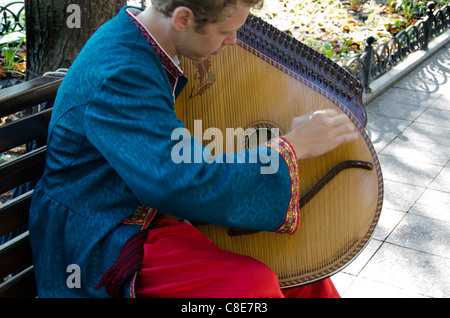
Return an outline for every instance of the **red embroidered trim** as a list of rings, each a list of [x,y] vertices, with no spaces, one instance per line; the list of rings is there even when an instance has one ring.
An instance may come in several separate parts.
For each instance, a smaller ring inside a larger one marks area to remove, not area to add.
[[[135,284],[138,272],[137,270],[133,275],[133,277],[132,277],[129,291],[130,293],[130,298],[136,298],[135,289]]]
[[[300,193],[300,183],[298,163],[296,154],[290,143],[284,137],[277,137],[267,142],[265,145],[277,151],[283,158],[286,162],[291,178],[291,196],[285,220],[281,227],[274,232],[281,234],[293,234],[298,230],[300,215],[299,205]]]
[[[154,50],[157,54],[162,64],[165,69],[167,74],[173,91],[175,90],[176,84],[179,77],[184,75],[183,71],[174,63],[171,57],[167,55],[167,54],[164,50],[154,38],[144,25],[139,21],[128,8],[126,11],[129,16],[130,17]]]
[[[157,210],[148,207],[142,204],[133,212],[133,214],[123,221],[122,220],[122,224],[135,225],[141,225],[142,229],[146,229],[158,213]]]

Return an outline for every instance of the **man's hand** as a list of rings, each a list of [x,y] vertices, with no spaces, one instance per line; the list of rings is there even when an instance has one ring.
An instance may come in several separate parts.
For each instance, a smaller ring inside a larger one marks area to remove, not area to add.
[[[332,109],[317,111],[307,115],[297,117],[292,120],[289,130],[284,136],[292,145],[297,155],[298,159],[306,159],[316,157],[326,153],[345,143],[348,143],[356,140],[359,134],[355,127],[347,116]]]

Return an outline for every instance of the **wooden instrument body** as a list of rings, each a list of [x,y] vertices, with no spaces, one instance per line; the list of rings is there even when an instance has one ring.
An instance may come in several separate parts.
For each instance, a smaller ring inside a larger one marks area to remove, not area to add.
[[[223,132],[228,128],[277,127],[281,135],[286,132],[293,117],[327,108],[333,108],[348,115],[360,133],[360,138],[355,142],[340,147],[318,158],[299,161],[301,198],[340,163],[351,160],[358,160],[371,163],[374,169],[347,169],[339,173],[302,208],[300,225],[296,235],[284,235],[262,232],[246,235],[230,236],[227,228],[214,225],[197,225],[198,229],[214,241],[220,248],[256,258],[272,268],[279,277],[282,288],[308,284],[332,275],[344,267],[359,254],[370,238],[379,218],[383,197],[383,182],[379,162],[372,144],[364,129],[366,122],[365,111],[361,101],[362,87],[352,76],[331,61],[254,17],[250,17],[239,35],[238,45],[227,49],[219,55],[200,63],[183,60],[183,68],[190,78],[186,87],[177,100],[175,107],[178,117],[183,120],[190,131],[194,130],[194,120],[201,120],[203,132],[212,127]],[[223,149],[239,150],[238,146],[243,143],[242,134],[237,140],[224,134]],[[287,49],[280,56],[278,46]]]

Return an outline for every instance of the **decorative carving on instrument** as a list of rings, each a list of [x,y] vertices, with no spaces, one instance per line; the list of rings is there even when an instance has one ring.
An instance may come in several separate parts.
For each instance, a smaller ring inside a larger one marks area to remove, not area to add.
[[[350,160],[341,163],[337,165],[332,169],[313,187],[299,200],[299,209],[303,208],[307,203],[311,201],[313,197],[341,172],[347,169],[356,169],[373,170],[374,168],[373,164],[370,162],[355,160]],[[228,235],[232,236],[247,235],[257,233],[261,231],[256,230],[242,229],[230,228],[228,230]]]
[[[256,16],[250,15],[244,25],[238,32],[238,38],[242,44],[254,48],[257,54],[261,54],[279,63],[295,74],[300,76],[313,83],[328,93],[342,101],[345,105],[356,117],[364,127],[367,122],[367,118],[365,109],[362,103],[362,98],[364,87],[360,81],[349,72],[324,55],[314,50],[303,43],[274,27]]]
[[[192,62],[196,70],[193,78],[195,82],[192,88],[191,95],[190,93],[189,99],[193,98],[197,96],[200,96],[205,93],[208,88],[216,82],[215,74],[211,70],[211,63],[210,59],[205,59],[207,60],[196,62]]]

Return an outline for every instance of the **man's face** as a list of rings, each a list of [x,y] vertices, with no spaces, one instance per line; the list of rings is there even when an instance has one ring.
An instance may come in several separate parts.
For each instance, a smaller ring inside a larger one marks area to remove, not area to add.
[[[222,22],[206,24],[201,31],[197,31],[193,25],[186,29],[177,42],[177,52],[181,55],[193,60],[200,61],[207,59],[209,56],[218,54],[228,45],[234,45],[237,41],[237,30],[244,24],[249,12],[249,7],[238,5],[232,16],[228,17]]]

